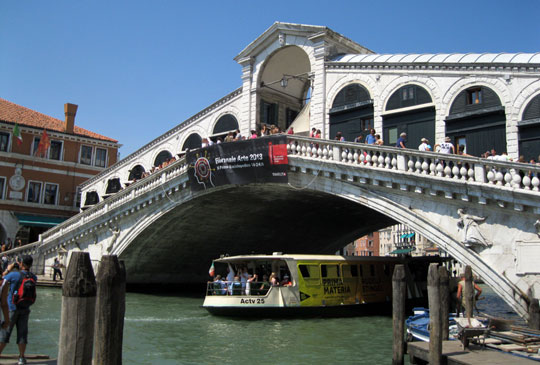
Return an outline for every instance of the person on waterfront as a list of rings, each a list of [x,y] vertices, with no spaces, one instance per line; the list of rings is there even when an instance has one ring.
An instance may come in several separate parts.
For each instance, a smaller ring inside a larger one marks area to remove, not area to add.
[[[431,147],[427,138],[422,138],[421,141],[421,143],[418,148],[419,151],[431,151]]]
[[[315,138],[316,132],[317,131],[316,128],[312,128],[309,136],[312,138]]]
[[[287,134],[292,135],[294,134],[294,130],[293,127],[290,127],[287,132]]]
[[[360,136],[357,136],[354,140],[355,143],[362,143],[363,141],[363,135],[358,135]]]
[[[375,129],[371,128],[370,130],[370,134],[366,136],[365,143],[369,145],[372,145],[376,143],[376,139],[375,135],[376,133]]]
[[[375,134],[376,142],[375,140],[375,145],[381,146],[384,143],[382,139],[381,138],[380,134]]]
[[[54,259],[53,270],[53,281],[56,281],[56,276],[59,275],[61,281],[63,278],[61,270],[61,265],[57,257]]]
[[[456,298],[457,296],[457,306],[458,304],[457,312],[458,314],[465,311],[465,304],[466,300],[464,296],[465,279],[465,275],[463,272],[460,277],[460,280],[458,284]],[[473,301],[473,309],[476,305],[476,301],[479,300],[482,290],[474,281],[472,282],[475,293]],[[473,316],[473,313],[470,313],[471,317]]]
[[[464,152],[465,150],[465,145],[462,144],[458,146],[458,152],[457,154],[461,156],[472,157],[472,156]]]
[[[251,134],[250,139],[254,139],[258,138],[256,131],[257,130],[251,130]]]
[[[405,146],[407,134],[404,132],[402,132],[396,142],[396,147],[401,148],[406,148],[406,144]]]
[[[315,134],[315,138],[320,138],[318,139],[322,138],[322,133],[320,129],[317,129]]]
[[[3,274],[5,282],[5,285],[9,285],[8,303],[9,309],[9,325],[6,329],[2,328],[0,331],[0,355],[8,342],[12,333],[13,327],[17,326],[17,342],[19,350],[19,360],[18,364],[26,364],[25,354],[26,346],[28,342],[28,324],[30,309],[26,308],[18,308],[13,301],[13,296],[14,292],[20,284],[25,275],[28,274],[37,282],[37,277],[29,271],[32,265],[33,261],[32,257],[28,255],[24,255],[21,259],[17,258],[17,262],[9,265],[7,269]],[[16,265],[21,269],[16,271]]]

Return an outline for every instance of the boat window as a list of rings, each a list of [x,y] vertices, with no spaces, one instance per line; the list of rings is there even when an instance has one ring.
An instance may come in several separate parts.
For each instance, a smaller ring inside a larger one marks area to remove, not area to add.
[[[339,271],[339,265],[321,265],[321,276],[324,277],[332,277],[330,278],[338,277],[340,276]]]
[[[299,269],[301,274],[304,278],[319,278],[319,273],[318,266],[316,265],[299,265]]]
[[[342,265],[343,278],[344,277],[358,277],[358,269],[357,265]]]

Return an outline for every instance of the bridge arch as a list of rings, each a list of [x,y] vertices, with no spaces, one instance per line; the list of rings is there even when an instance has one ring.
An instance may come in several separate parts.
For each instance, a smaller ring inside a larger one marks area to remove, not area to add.
[[[527,99],[518,97],[517,99],[522,103],[516,104],[516,108],[519,108],[519,120],[517,124],[518,130],[518,149],[520,157],[523,156],[525,161],[529,162],[532,158],[537,162],[540,155],[540,81],[536,81],[537,89],[530,88],[534,90]]]
[[[208,134],[214,139],[218,137],[224,138],[228,132],[236,130],[240,128],[239,124],[239,120],[237,116],[231,110],[227,110],[220,113],[216,116],[214,120],[211,124],[211,133]]]
[[[202,145],[202,138],[200,134],[195,132],[192,132],[185,138],[181,146],[180,151],[183,152],[187,150],[185,149],[196,149],[201,147]]]

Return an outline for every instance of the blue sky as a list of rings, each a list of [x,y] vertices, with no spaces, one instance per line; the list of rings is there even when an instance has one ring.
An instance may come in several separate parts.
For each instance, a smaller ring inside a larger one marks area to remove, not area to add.
[[[540,0],[492,1],[359,1],[207,1],[193,2],[156,0],[138,1],[36,1],[2,0],[0,4],[0,97],[15,103],[63,120],[63,105],[67,102],[79,104],[76,125],[119,140],[123,147],[119,150],[123,158],[240,86],[241,68],[232,58],[276,21],[328,26],[333,30],[378,53],[524,52],[529,53],[540,52]]]

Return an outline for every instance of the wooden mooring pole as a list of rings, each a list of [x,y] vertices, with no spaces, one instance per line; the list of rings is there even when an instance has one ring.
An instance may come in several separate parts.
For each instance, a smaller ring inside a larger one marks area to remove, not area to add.
[[[428,271],[428,296],[430,319],[429,325],[430,325],[429,359],[429,365],[440,365],[442,361],[442,339],[441,306],[440,290],[439,287],[440,283],[438,267],[438,263],[430,263]]]
[[[123,332],[124,315],[125,307],[125,267],[123,272],[116,255],[103,255],[101,260],[97,275],[97,297],[94,340],[95,344],[94,349],[94,364],[113,365],[122,364],[122,340],[121,331]]]
[[[439,288],[441,304],[441,312],[442,334],[442,340],[449,340],[449,315],[450,303],[449,280],[449,274],[447,268],[443,266],[438,267],[439,275]]]
[[[96,282],[89,254],[85,252],[72,252],[63,285],[62,292],[62,307],[60,327],[59,343],[58,364],[62,365],[73,364],[91,364],[94,334],[94,330],[96,294]]]
[[[538,299],[531,296],[530,297],[530,302],[528,310],[529,314],[529,319],[528,324],[530,329],[540,330],[540,310],[539,301]]]
[[[406,294],[407,290],[405,278],[405,268],[403,264],[399,264],[395,266],[392,281],[392,293],[393,315],[393,352],[392,365],[400,365],[404,364],[404,351],[405,347],[404,334],[405,312]]]
[[[470,318],[474,316],[473,309],[474,311],[474,302],[475,290],[473,285],[473,281],[472,268],[468,264],[465,268],[465,281],[464,288],[462,288],[462,294],[465,301],[465,307],[466,315],[469,320],[470,325]]]

